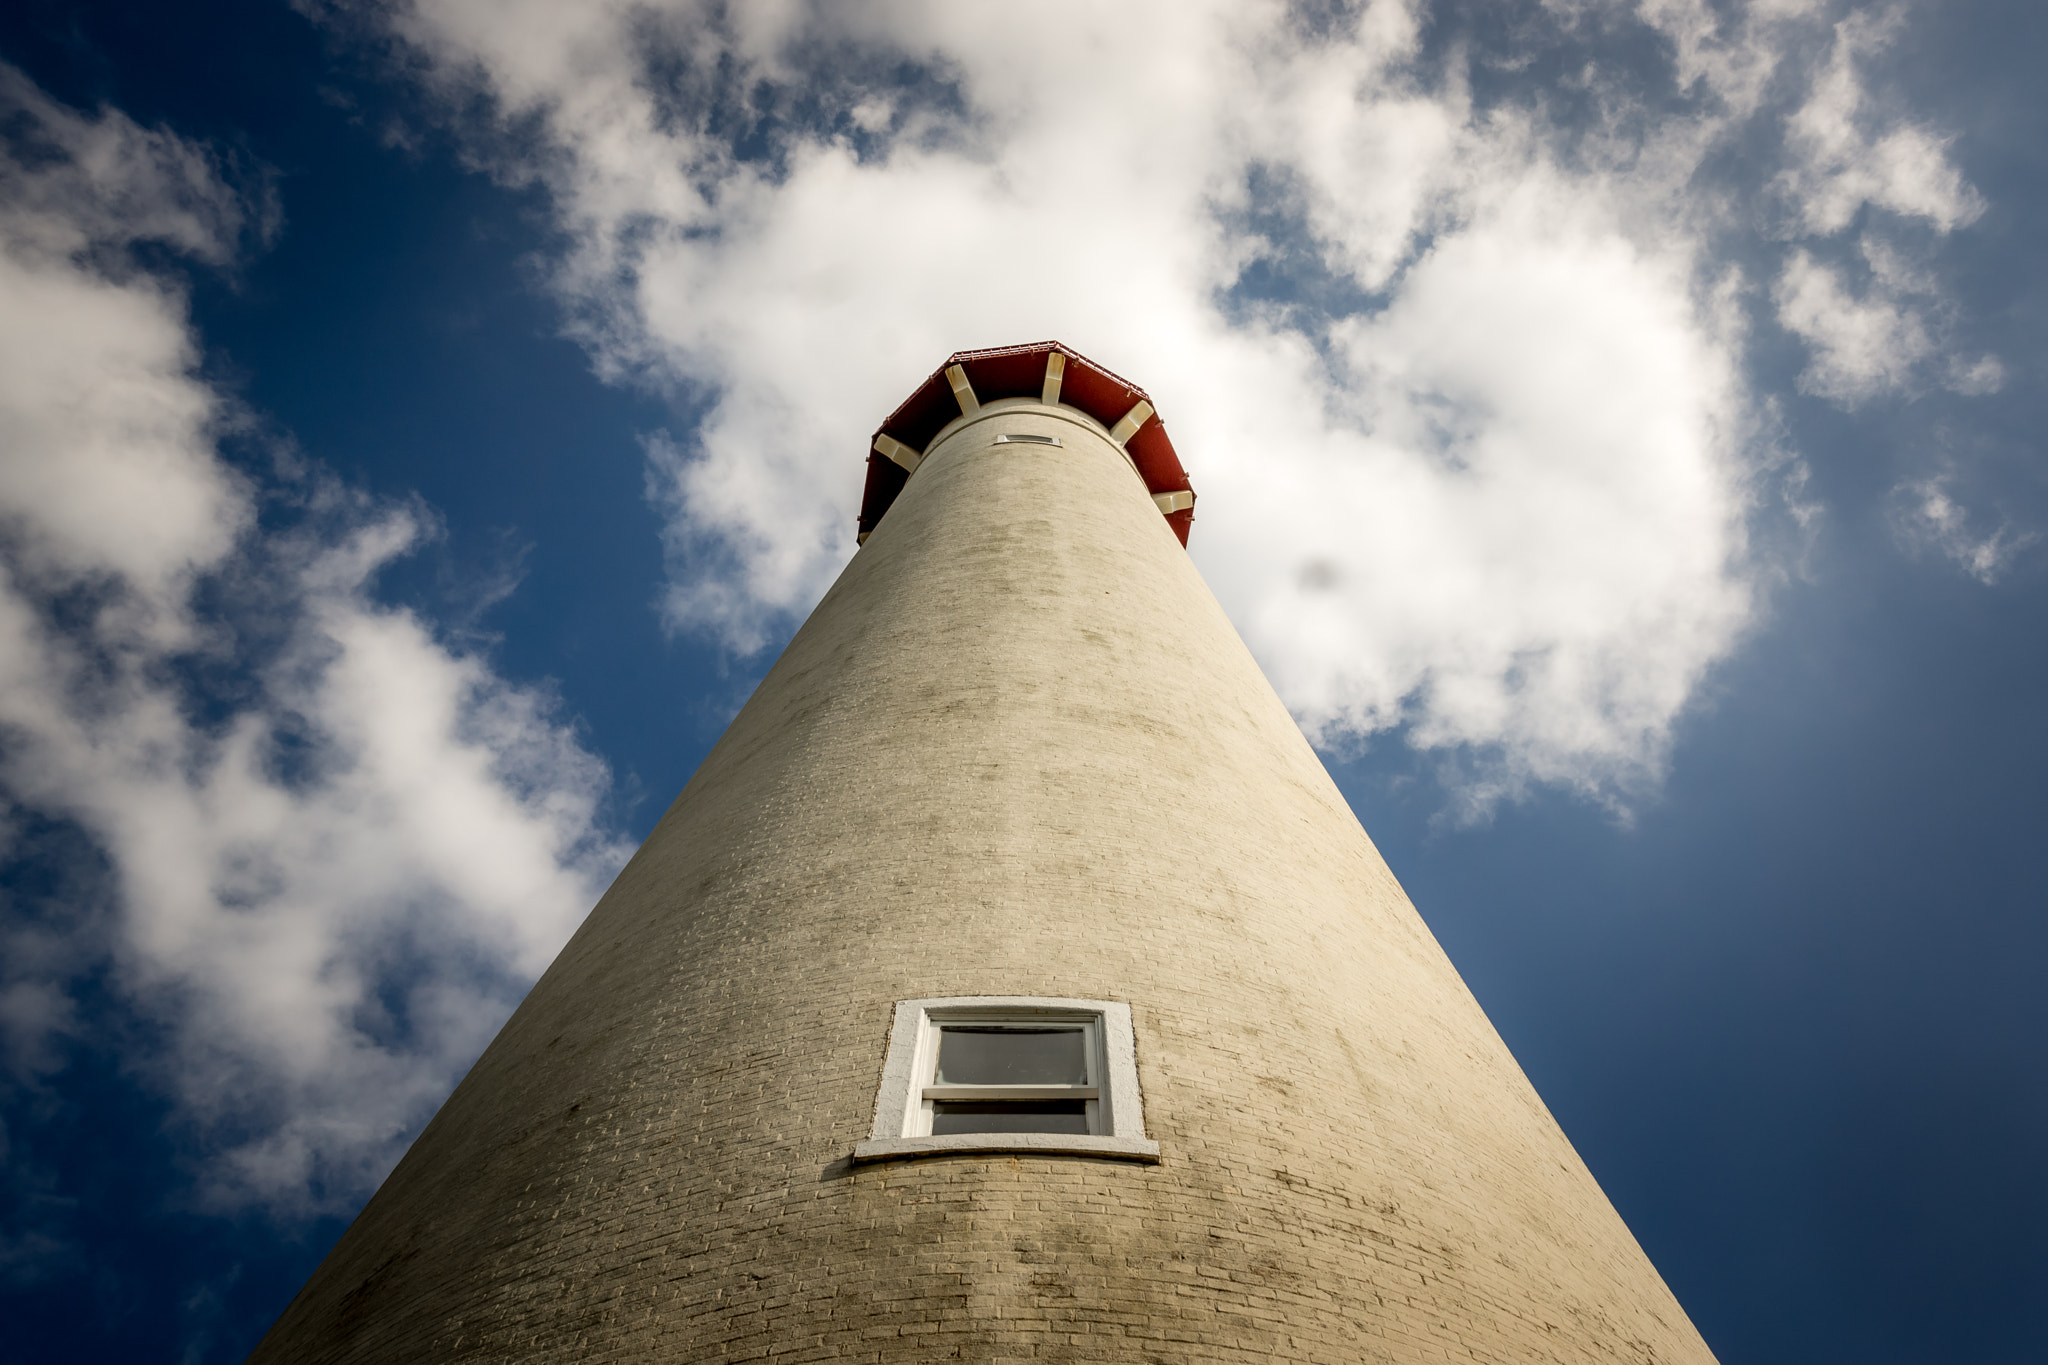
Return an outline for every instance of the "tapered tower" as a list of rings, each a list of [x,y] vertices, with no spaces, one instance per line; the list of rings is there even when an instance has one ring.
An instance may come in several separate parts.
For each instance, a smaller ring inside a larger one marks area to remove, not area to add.
[[[857,553],[632,861],[255,1353],[257,1362],[862,1360],[1707,1362],[1713,1359],[1434,941],[1185,554],[1194,496],[1146,395],[1067,348],[1052,343],[954,355],[874,436]]]

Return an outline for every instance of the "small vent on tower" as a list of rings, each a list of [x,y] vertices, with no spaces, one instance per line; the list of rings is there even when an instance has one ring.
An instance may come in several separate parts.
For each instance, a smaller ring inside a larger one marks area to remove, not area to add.
[[[1007,433],[996,435],[994,444],[1017,443],[1057,446],[1063,445],[1057,436],[1022,433]]]

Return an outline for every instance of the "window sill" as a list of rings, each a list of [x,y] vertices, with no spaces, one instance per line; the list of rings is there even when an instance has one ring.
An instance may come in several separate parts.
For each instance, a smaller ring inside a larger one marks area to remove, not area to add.
[[[1033,1133],[982,1133],[869,1140],[856,1145],[851,1160],[858,1163],[960,1154],[997,1153],[1088,1156],[1156,1164],[1161,1160],[1159,1143],[1148,1139],[1110,1136]]]

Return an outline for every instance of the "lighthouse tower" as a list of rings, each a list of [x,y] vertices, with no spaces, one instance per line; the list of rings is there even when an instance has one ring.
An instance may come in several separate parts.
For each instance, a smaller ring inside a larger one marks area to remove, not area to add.
[[[1710,1362],[1713,1358],[1459,979],[1184,553],[1195,498],[1146,394],[1067,348],[1052,343],[954,355],[874,435],[856,555],[604,898],[259,1347],[256,1362],[530,1361],[1263,1361]]]

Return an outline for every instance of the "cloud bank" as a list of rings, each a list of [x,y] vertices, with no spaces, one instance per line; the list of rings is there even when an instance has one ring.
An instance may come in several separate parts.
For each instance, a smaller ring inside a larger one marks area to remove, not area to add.
[[[1202,494],[1194,555],[1308,732],[1337,748],[1392,734],[1453,766],[1466,814],[1544,782],[1617,806],[1654,787],[1680,717],[1761,610],[1756,529],[1795,474],[1750,350],[1760,335],[1798,348],[1782,387],[1855,411],[1935,388],[1987,394],[2004,382],[1998,358],[1971,351],[1944,291],[1941,253],[1985,211],[1945,136],[1886,94],[1880,72],[1905,20],[1798,0],[1478,5],[1220,3],[999,6],[398,1],[319,10],[392,44],[477,166],[544,190],[562,236],[548,279],[600,374],[676,398],[677,430],[647,434],[649,496],[666,515],[668,621],[753,652],[794,623],[851,554],[863,435],[949,350],[1058,336],[1148,386]],[[122,1050],[206,1153],[200,1185],[217,1207],[342,1208],[369,1187],[565,937],[625,854],[600,815],[610,777],[540,690],[513,684],[423,616],[379,601],[378,572],[435,534],[428,508],[367,500],[271,439],[206,377],[175,269],[229,269],[281,227],[263,180],[171,132],[66,109],[0,66],[0,855],[14,874],[0,912],[0,1063],[9,1084],[33,1087],[115,1011],[147,1044]],[[1970,512],[1943,474],[1895,489],[1895,534],[1990,584],[2035,537]],[[33,1229],[0,1250],[44,1260],[55,1245]]]
[[[509,683],[413,613],[378,603],[374,576],[433,530],[428,512],[358,497],[285,449],[276,468],[240,473],[221,452],[249,420],[198,372],[200,354],[175,279],[138,263],[138,245],[223,267],[276,226],[266,198],[236,189],[209,150],[109,110],[87,117],[53,103],[11,68],[0,68],[6,135],[0,163],[0,796],[9,891],[0,913],[0,1032],[9,1082],[28,1086],[62,1065],[64,1039],[127,1021],[146,1044],[122,1050],[205,1152],[200,1194],[217,1207],[346,1208],[371,1187],[585,912],[623,855],[598,816],[610,777],[537,691]]]
[[[850,554],[863,436],[949,350],[1056,336],[1148,386],[1202,495],[1192,552],[1309,733],[1335,746],[1389,732],[1458,761],[1469,811],[1538,781],[1619,803],[1656,782],[1677,718],[1756,616],[1761,568],[1751,533],[1784,460],[1745,352],[1756,329],[1777,329],[1807,348],[1806,391],[1849,406],[1932,382],[1978,392],[1997,384],[1996,360],[1955,355],[1934,276],[1915,262],[1983,209],[1937,132],[1907,117],[1867,76],[1900,24],[1796,1],[1306,6],[1249,0],[1101,5],[543,3],[404,0],[321,11],[394,42],[480,167],[546,191],[567,245],[552,262],[552,283],[601,374],[677,396],[696,424],[649,438],[650,494],[667,516],[669,622],[751,652],[808,608]]]

